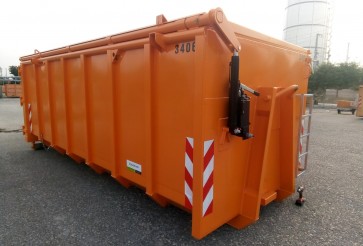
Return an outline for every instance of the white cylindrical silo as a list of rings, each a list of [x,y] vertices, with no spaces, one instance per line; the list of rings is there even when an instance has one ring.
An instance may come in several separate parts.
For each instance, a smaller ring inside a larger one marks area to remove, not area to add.
[[[284,31],[284,37],[285,41],[295,44],[310,50],[311,52],[311,56],[314,67],[316,67],[320,64],[328,61],[330,55],[329,53],[329,49],[331,33],[331,12],[332,5],[330,0],[288,0],[286,23]]]

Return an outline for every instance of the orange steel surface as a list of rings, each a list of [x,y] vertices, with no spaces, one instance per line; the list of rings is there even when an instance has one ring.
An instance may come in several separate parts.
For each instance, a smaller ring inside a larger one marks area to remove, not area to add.
[[[3,92],[4,92],[6,97],[21,97],[22,93],[22,86],[19,84],[6,84],[4,85],[3,86]]]
[[[360,85],[358,93],[358,100],[356,112],[356,116],[359,117],[363,117],[363,85]]]
[[[21,100],[23,105],[26,141],[33,142],[40,141],[80,162],[84,162],[99,173],[108,172],[124,186],[135,185],[144,189],[148,195],[161,205],[173,204],[192,213],[192,235],[199,239],[226,223],[238,228],[246,227],[258,219],[260,207],[276,200],[281,200],[294,193],[297,162],[297,148],[301,106],[296,94],[304,94],[307,90],[307,80],[310,73],[310,60],[308,51],[229,22],[219,8],[209,12],[169,22],[162,16],[157,17],[157,25],[44,52],[40,52],[20,58],[23,93]],[[233,50],[239,50],[240,62],[239,69],[240,81],[262,94],[258,97],[252,96],[250,113],[251,131],[255,137],[245,141],[228,133],[229,65]],[[209,140],[214,140],[213,212],[203,217],[203,144]],[[193,158],[193,206],[191,210],[185,206],[185,157],[187,137],[194,139]],[[130,170],[127,166],[127,161],[141,165],[141,173]]]
[[[337,103],[337,107],[340,108],[355,108],[354,103],[354,101],[342,100],[338,100]]]

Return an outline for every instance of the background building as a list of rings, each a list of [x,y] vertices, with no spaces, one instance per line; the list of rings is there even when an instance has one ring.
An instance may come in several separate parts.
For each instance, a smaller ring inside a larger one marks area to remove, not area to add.
[[[310,50],[311,52],[311,56],[314,68],[316,68],[321,63],[329,61],[330,53],[331,24],[332,10],[332,4],[330,0],[288,0],[286,19],[286,25],[284,31],[284,40],[290,42]]]

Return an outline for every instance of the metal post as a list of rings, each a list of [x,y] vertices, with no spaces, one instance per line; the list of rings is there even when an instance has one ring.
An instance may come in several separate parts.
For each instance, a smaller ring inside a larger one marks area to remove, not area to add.
[[[349,52],[350,48],[350,44],[348,41],[347,50],[346,59],[346,63],[350,62],[349,61]]]
[[[314,71],[319,65],[318,56],[318,40],[319,36],[322,36],[322,34],[317,33],[316,35],[316,39],[314,53],[314,61],[313,59],[314,65],[313,63],[314,67]]]

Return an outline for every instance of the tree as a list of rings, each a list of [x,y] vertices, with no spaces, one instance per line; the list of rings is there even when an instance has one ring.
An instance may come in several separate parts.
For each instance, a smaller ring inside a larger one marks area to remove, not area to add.
[[[323,64],[310,76],[309,81],[308,87],[309,93],[313,93],[316,98],[324,97],[326,89],[328,89],[331,83],[336,83],[337,78],[336,77],[335,72],[336,74],[336,69],[334,65],[330,63],[326,63],[328,64]]]
[[[356,63],[344,63],[336,64],[326,63],[328,64],[323,64],[313,73],[309,79],[309,92],[314,94],[318,98],[324,97],[326,89],[336,89],[338,94],[338,90],[345,89],[352,89],[356,90],[360,87],[358,86],[363,83],[363,68]]]
[[[9,73],[15,76],[18,76],[18,66],[9,66]]]
[[[345,89],[352,89],[356,90],[360,87],[359,86],[363,80],[363,68],[361,67],[356,63],[340,63],[337,68],[338,72],[337,71],[338,78],[340,82],[335,85],[333,89],[338,89],[336,90]]]

